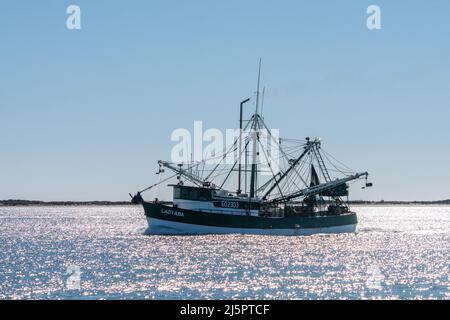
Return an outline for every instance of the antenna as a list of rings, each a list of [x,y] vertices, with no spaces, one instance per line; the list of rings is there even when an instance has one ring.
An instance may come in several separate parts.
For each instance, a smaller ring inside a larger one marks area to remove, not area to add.
[[[263,87],[262,97],[261,106],[261,118],[264,118],[262,117],[264,104],[265,91],[265,87]]]
[[[258,79],[257,83],[256,100],[256,109],[255,114],[258,114],[259,102],[259,92],[260,82],[261,66],[261,59],[260,57],[259,64]]]
[[[261,57],[259,61],[259,66],[257,86],[256,107],[255,115],[253,117],[253,122],[252,126],[254,130],[252,135],[253,139],[253,146],[252,157],[250,185],[250,198],[255,197],[256,193],[255,194],[257,179],[257,166],[256,162],[257,150],[257,141],[258,137],[257,137],[259,129],[260,129],[259,124],[259,117],[258,113],[259,103],[259,89],[260,85],[261,63]]]

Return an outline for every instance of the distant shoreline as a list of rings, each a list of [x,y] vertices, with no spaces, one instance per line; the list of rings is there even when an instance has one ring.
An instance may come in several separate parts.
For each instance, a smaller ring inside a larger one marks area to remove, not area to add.
[[[0,206],[8,207],[17,206],[115,206],[134,205],[128,201],[44,201],[30,200],[10,199],[8,200],[0,200]],[[398,205],[450,205],[450,199],[446,200],[432,201],[369,201],[357,200],[349,201],[350,205],[364,206],[368,205],[373,206]],[[170,204],[173,202],[167,201],[161,201],[161,203],[166,204]]]
[[[131,205],[131,202],[125,201],[48,201],[26,200],[22,200],[10,199],[8,200],[0,200],[0,206],[87,206],[85,205],[99,206],[112,205],[110,206],[123,205]]]

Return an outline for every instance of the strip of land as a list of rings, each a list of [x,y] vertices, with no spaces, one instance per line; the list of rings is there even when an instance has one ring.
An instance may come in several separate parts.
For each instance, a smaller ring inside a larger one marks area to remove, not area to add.
[[[132,202],[124,201],[43,201],[33,200],[11,199],[6,200],[0,200],[0,206],[77,206],[96,205],[100,206],[109,205],[128,205]]]
[[[450,205],[450,199],[446,199],[448,200],[427,201],[385,201],[383,200],[379,201],[375,201],[355,200],[349,201],[350,204],[359,205]]]
[[[128,201],[44,201],[30,200],[12,199],[7,200],[0,200],[0,206],[88,206],[92,205],[101,206],[111,205],[112,206],[117,205],[121,206],[126,205],[133,205]],[[349,201],[350,204],[359,205],[450,205],[450,199],[445,200],[431,201],[383,201],[385,200],[377,201],[373,201],[357,200]],[[172,203],[168,201],[161,201],[161,203],[168,204]]]

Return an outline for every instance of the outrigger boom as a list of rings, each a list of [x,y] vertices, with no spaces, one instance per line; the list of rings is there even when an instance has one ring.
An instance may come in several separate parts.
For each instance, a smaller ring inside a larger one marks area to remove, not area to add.
[[[286,201],[303,196],[304,197],[313,195],[317,195],[324,191],[332,190],[338,186],[342,185],[353,180],[359,179],[361,177],[368,177],[367,171],[362,173],[357,173],[353,175],[344,178],[338,179],[325,183],[315,186],[303,189],[295,193],[288,196],[273,199],[268,203],[276,203]]]

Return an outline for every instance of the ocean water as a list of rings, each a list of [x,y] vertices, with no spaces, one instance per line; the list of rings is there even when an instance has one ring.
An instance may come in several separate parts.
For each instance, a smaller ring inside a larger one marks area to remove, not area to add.
[[[269,299],[450,299],[449,267],[450,257],[450,206],[389,206],[353,207],[360,217],[357,234],[318,235],[298,237],[232,235],[182,236],[159,236],[145,235],[146,221],[140,206],[77,206],[71,207],[0,207],[0,299]]]

